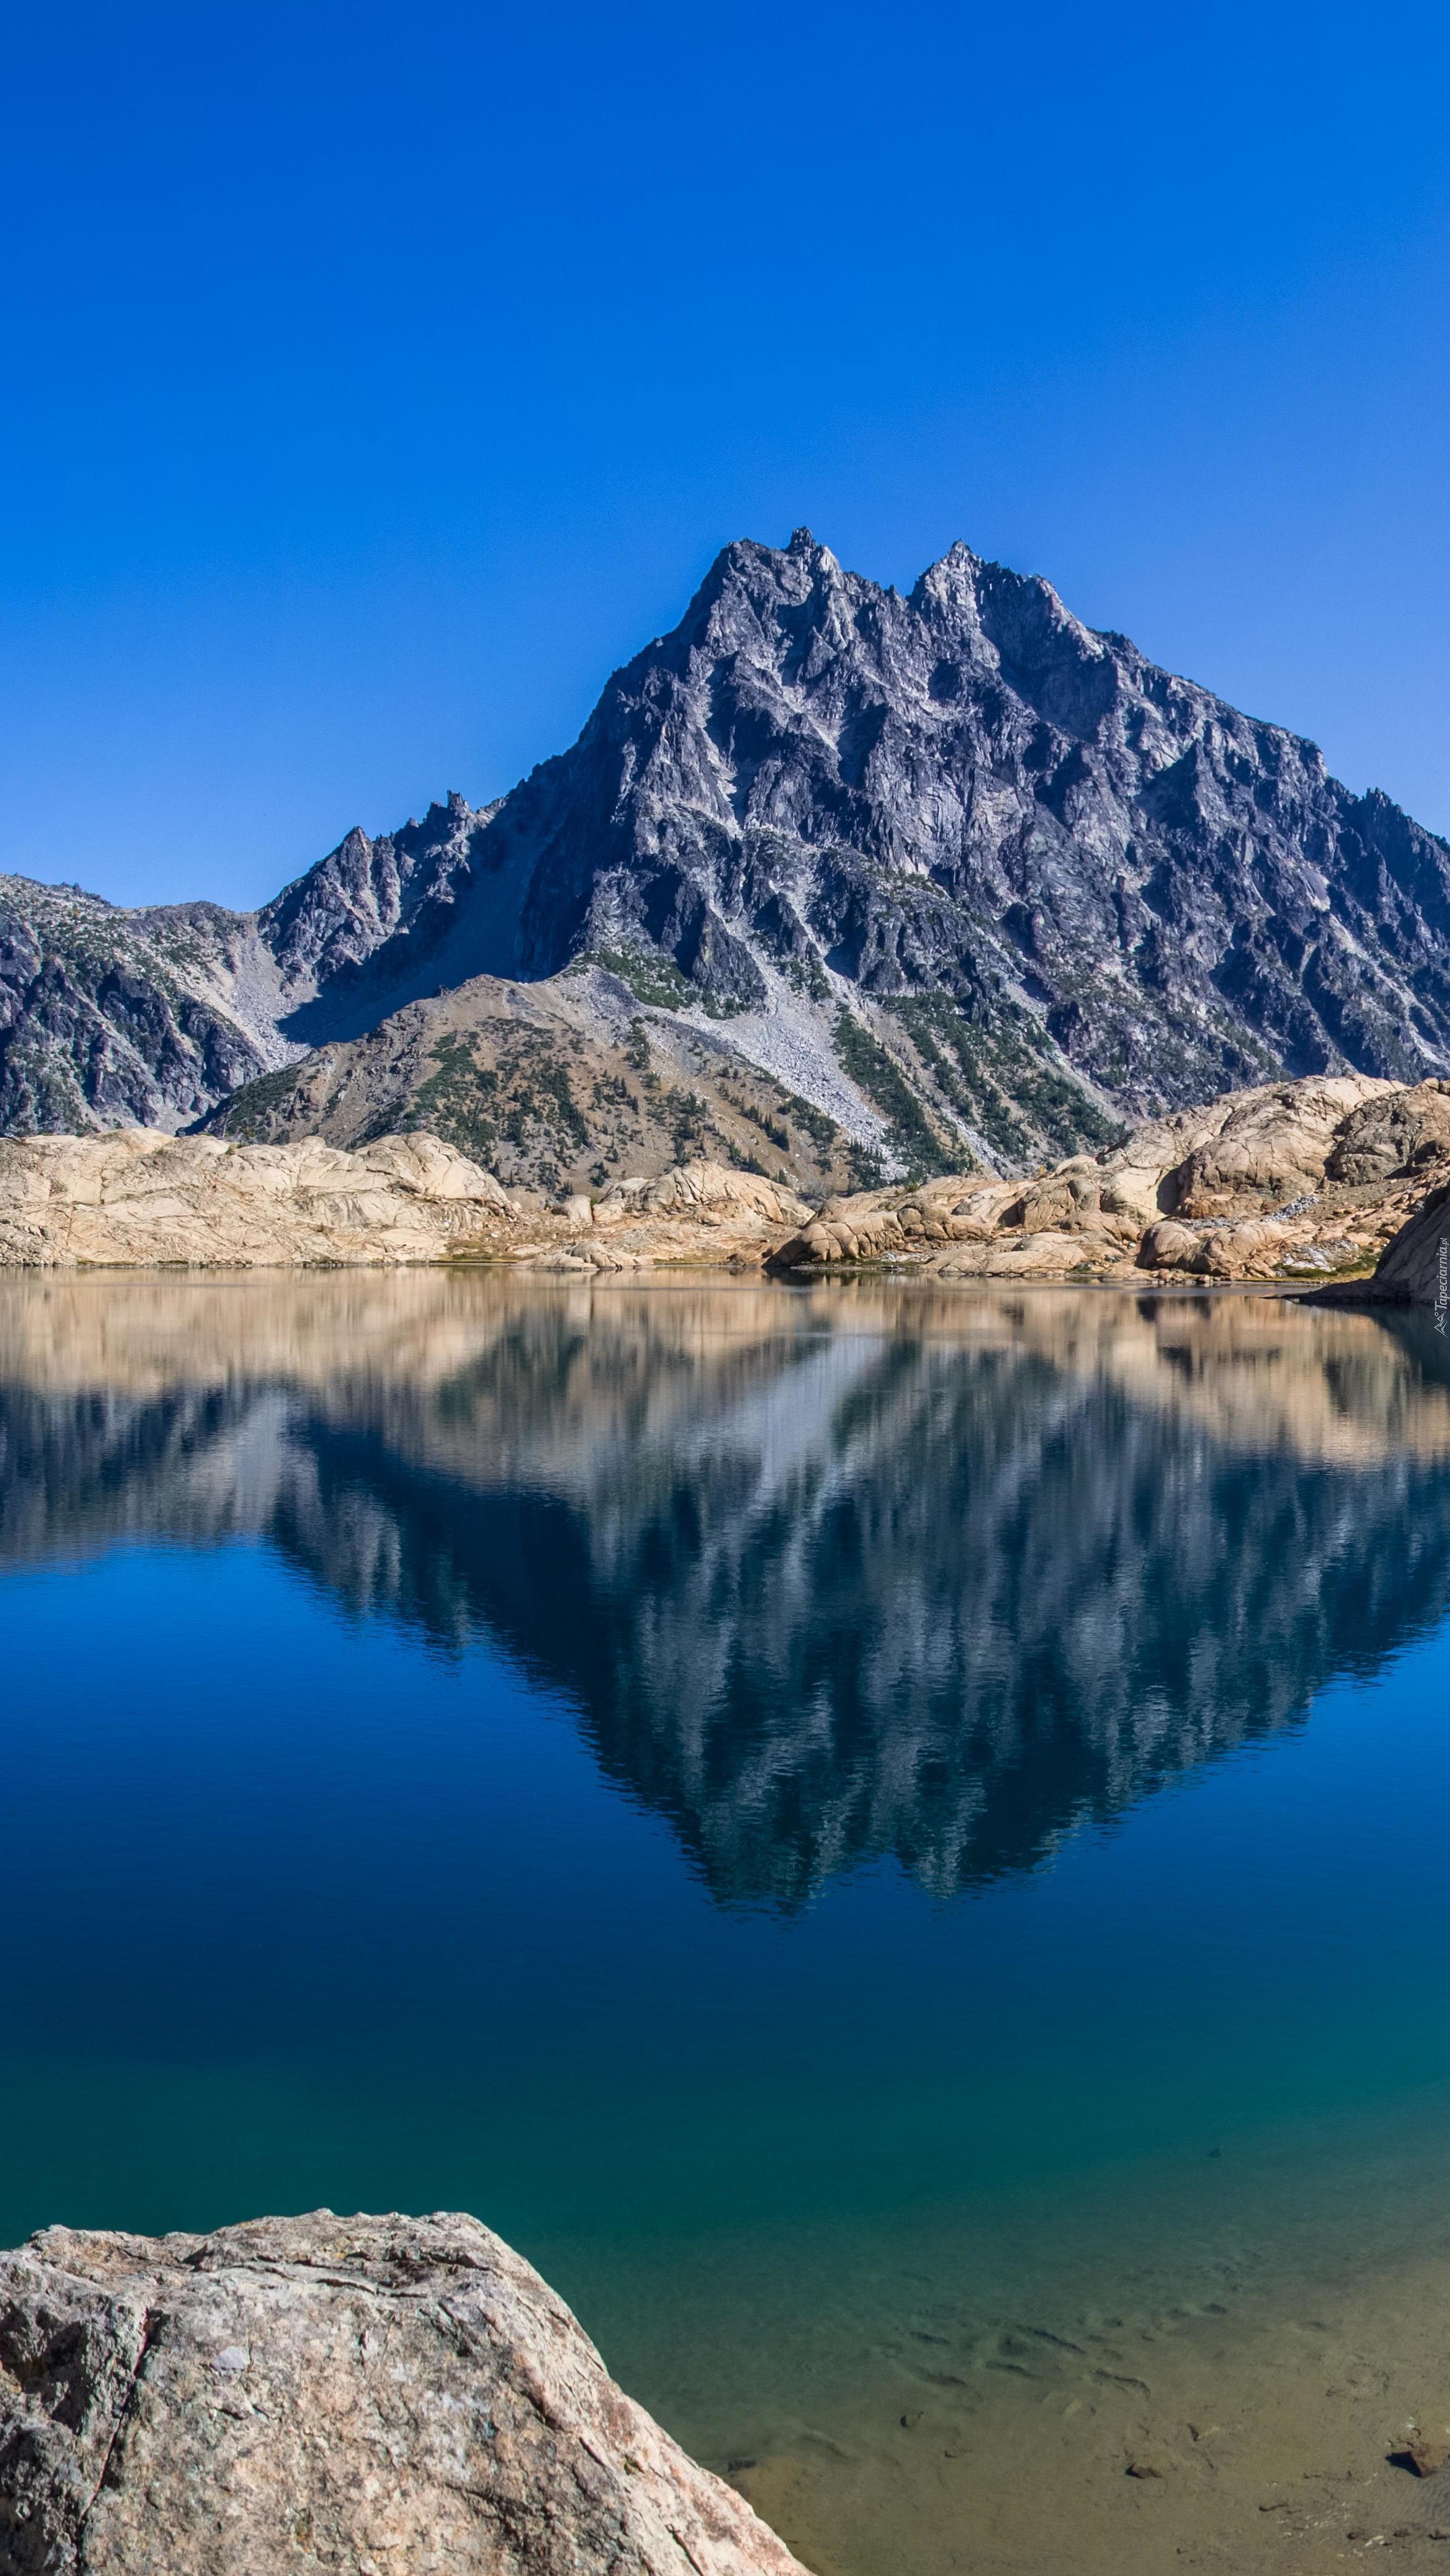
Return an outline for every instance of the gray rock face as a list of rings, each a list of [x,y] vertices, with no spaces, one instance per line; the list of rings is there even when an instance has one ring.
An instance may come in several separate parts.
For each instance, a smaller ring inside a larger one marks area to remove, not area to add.
[[[283,2569],[405,2570],[412,2576],[792,2576],[799,2564],[732,2490],[697,2466],[617,2387],[572,2315],[524,2261],[470,2217],[338,2219],[326,2212],[159,2240],[52,2228],[0,2262],[0,2576],[276,2576]]]
[[[175,1127],[201,1114],[216,1098],[282,1061],[287,1053],[266,1013],[258,1026],[242,1000],[254,938],[251,919],[203,903],[149,914],[122,911],[78,889],[43,887],[15,877],[0,877],[0,1133],[30,1134],[129,1124]]]
[[[1090,633],[1049,588],[955,548],[903,598],[847,573],[802,530],[784,554],[746,543],[726,549],[678,628],[613,679],[573,752],[537,772],[496,810],[482,852],[490,877],[517,872],[511,960],[471,958],[515,974],[548,974],[580,945],[659,948],[719,1007],[758,1006],[774,976],[829,974],[880,1002],[946,994],[967,1031],[967,1059],[1024,1025],[1041,1033],[1118,1105],[1142,1111],[1200,1098],[1269,1073],[1355,1070],[1405,1080],[1450,1066],[1450,850],[1377,795],[1357,799],[1328,777],[1317,748],[1155,668],[1122,636]],[[468,910],[460,904],[451,952],[463,962]]]
[[[624,977],[648,1011],[681,1010],[790,1090],[843,1124],[894,1170],[959,1170],[971,1156],[1002,1169],[1108,1142],[1114,1114],[1150,1115],[1279,1075],[1356,1072],[1408,1084],[1450,1069],[1450,848],[1376,793],[1358,798],[1328,776],[1316,747],[1154,667],[1124,637],[1083,628],[1049,587],[955,548],[903,597],[849,573],[804,530],[782,551],[742,542],[722,553],[679,625],[612,678],[576,745],[478,812],[457,796],[379,841],[358,831],[256,917],[199,907],[121,915],[89,899],[67,928],[56,892],[9,882],[8,944],[0,958],[0,1125],[26,1129],[140,1117],[178,1124],[267,1072],[285,1102],[289,1060],[361,1039],[408,1005],[481,976],[537,982],[593,956]]]
[[[349,1020],[349,997],[365,962],[382,950],[407,953],[416,928],[419,947],[425,949],[470,881],[481,840],[497,806],[474,812],[457,793],[396,833],[373,840],[355,827],[337,848],[263,910],[257,921],[258,938],[275,960],[288,998],[329,994],[325,1016],[335,1029]],[[377,1014],[365,1008],[358,1026],[371,1026]]]

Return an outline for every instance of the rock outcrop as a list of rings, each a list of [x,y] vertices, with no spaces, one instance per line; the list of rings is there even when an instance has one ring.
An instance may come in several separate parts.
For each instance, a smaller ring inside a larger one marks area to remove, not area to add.
[[[306,1139],[275,1146],[237,1146],[217,1137],[125,1128],[105,1134],[0,1140],[0,1268],[161,1266],[236,1268],[397,1265],[500,1258],[530,1267],[621,1271],[670,1262],[758,1266],[811,1215],[808,1205],[762,1176],[700,1161],[618,1183],[594,1201],[582,1193],[551,1206],[515,1204],[494,1176],[426,1133],[389,1136],[349,1153]]]
[[[771,1260],[784,1270],[876,1262],[905,1263],[942,1277],[1131,1279],[1147,1270],[1220,1280],[1303,1278],[1369,1269],[1442,1175],[1450,1176],[1450,1082],[1435,1080],[1404,1088],[1355,1075],[1260,1086],[1141,1126],[1111,1152],[1070,1158],[1024,1183],[944,1177],[914,1191],[883,1190],[830,1201]]]
[[[1427,1306],[1433,1311],[1438,1329],[1444,1333],[1450,1308],[1450,1180],[1437,1187],[1387,1244],[1373,1275],[1356,1293],[1373,1302]]]
[[[387,1137],[351,1155],[308,1141],[278,1147],[235,1147],[218,1140],[129,1128],[99,1135],[0,1140],[0,1266],[32,1268],[152,1265],[237,1268],[419,1262],[490,1251],[506,1240],[517,1219],[497,1179],[429,1136]]]
[[[217,1267],[394,1264],[475,1258],[564,1271],[617,1272],[686,1264],[796,1270],[884,1263],[948,1278],[1132,1281],[1147,1273],[1182,1273],[1205,1280],[1309,1280],[1368,1271],[1450,1169],[1450,1082],[1401,1087],[1363,1077],[1330,1076],[1260,1087],[1145,1124],[1099,1157],[1075,1156],[1024,1181],[951,1174],[919,1186],[832,1197],[815,1209],[783,1182],[702,1157],[545,1203],[535,1194],[506,1192],[494,1175],[427,1133],[388,1136],[348,1153],[307,1137],[271,1147],[133,1129],[92,1136],[0,1140],[0,1267],[162,1265]],[[1382,1293],[1400,1297],[1421,1256],[1413,1250],[1382,1275]]]
[[[790,2576],[800,2565],[733,2490],[699,2467],[615,2384],[572,2314],[521,2258],[469,2216],[338,2218],[328,2211],[161,2239],[51,2228],[0,2261],[0,2576],[269,2576],[329,2568],[432,2576]]]
[[[175,1128],[199,1116],[219,1098],[301,1052],[278,1035],[279,981],[256,938],[254,919],[208,903],[126,911],[76,886],[49,886],[0,875],[0,1134],[31,1134],[138,1124]]]
[[[474,810],[458,795],[376,840],[359,830],[257,915],[202,904],[123,913],[79,892],[8,879],[0,887],[0,1128],[26,1132],[137,1121],[178,1127],[228,1102],[245,1137],[314,1132],[348,1145],[388,1101],[388,1125],[428,1124],[471,1153],[488,1125],[529,1165],[509,1178],[578,1186],[687,1158],[662,1099],[568,1099],[574,1037],[543,1025],[521,1070],[504,1042],[512,997],[565,982],[577,971],[614,979],[583,991],[584,1050],[616,1048],[619,995],[642,1025],[766,1088],[750,1106],[788,1134],[779,1154],[792,1187],[828,1177],[808,1167],[809,1118],[890,1175],[1012,1170],[1109,1143],[1119,1124],[1280,1076],[1357,1073],[1407,1086],[1450,1071],[1450,848],[1377,794],[1357,797],[1327,775],[1316,747],[1154,667],[1124,636],[1084,628],[1049,587],[955,547],[903,597],[849,573],[803,529],[784,551],[744,542],[723,551],[678,626],[611,678],[577,743],[494,804]],[[433,1007],[465,987],[473,997],[460,1018]],[[703,1134],[689,1150],[728,1160]]]
[[[530,1242],[513,1256],[543,1267],[619,1270],[682,1262],[759,1266],[811,1216],[810,1208],[789,1190],[760,1177],[701,1160],[650,1178],[624,1178],[594,1200],[583,1194],[566,1199],[557,1213],[563,1220],[563,1232],[547,1231],[543,1242]]]

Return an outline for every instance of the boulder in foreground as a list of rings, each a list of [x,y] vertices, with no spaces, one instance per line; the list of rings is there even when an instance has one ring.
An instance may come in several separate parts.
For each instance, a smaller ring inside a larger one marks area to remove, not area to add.
[[[284,2570],[349,2569],[363,2576],[801,2576],[799,2564],[734,2491],[698,2466],[614,2383],[571,2313],[521,2258],[469,2216],[338,2218],[326,2211],[159,2239],[51,2228],[0,2261],[0,2576],[277,2576]]]

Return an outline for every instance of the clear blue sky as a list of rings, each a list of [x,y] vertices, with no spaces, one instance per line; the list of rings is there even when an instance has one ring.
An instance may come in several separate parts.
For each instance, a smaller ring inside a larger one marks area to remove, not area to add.
[[[573,738],[609,670],[676,618],[717,547],[741,533],[781,542],[804,520],[852,567],[904,587],[954,539],[1051,578],[1074,609],[1251,709],[1314,735],[1351,785],[1377,784],[1450,831],[1450,292],[1450,16],[1441,5],[936,6],[576,6],[317,0],[33,6],[4,42],[0,864],[138,901],[199,893],[256,902],[359,822],[383,829],[453,785],[479,801]]]

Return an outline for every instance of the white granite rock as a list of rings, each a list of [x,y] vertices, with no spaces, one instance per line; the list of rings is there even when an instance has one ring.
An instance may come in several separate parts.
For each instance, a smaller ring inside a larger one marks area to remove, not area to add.
[[[497,1179],[430,1135],[390,1136],[350,1153],[310,1139],[280,1146],[235,1146],[213,1137],[173,1137],[156,1129],[121,1129],[109,1133],[0,1140],[0,1267],[118,1266],[254,1267],[417,1263],[495,1247],[515,1224],[514,1212]]]

